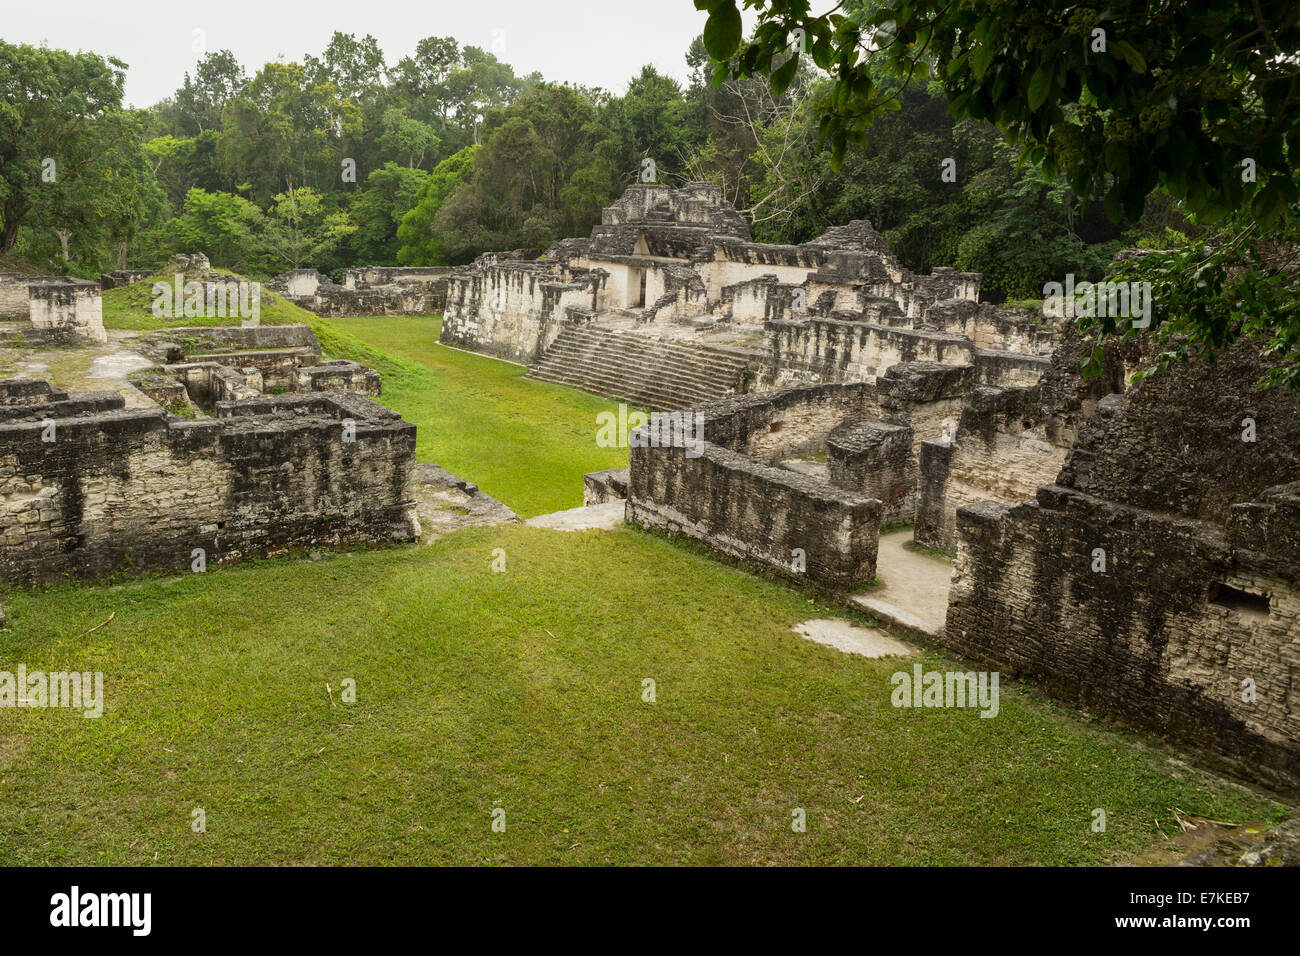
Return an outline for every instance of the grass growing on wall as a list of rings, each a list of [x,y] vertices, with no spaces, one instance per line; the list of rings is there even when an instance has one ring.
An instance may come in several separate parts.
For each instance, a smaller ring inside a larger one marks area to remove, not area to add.
[[[627,448],[603,448],[596,445],[597,415],[605,410],[617,413],[619,403],[564,386],[525,378],[525,367],[442,346],[437,341],[441,326],[440,317],[384,316],[310,319],[322,345],[331,356],[350,358],[377,369],[383,377],[383,393],[377,400],[417,425],[417,458],[434,462],[473,482],[526,517],[582,505],[583,473],[627,466]]]
[[[912,659],[867,660],[804,641],[789,631],[794,622],[835,613],[798,593],[632,529],[572,534],[508,525],[462,532],[425,547],[403,546],[309,561],[283,559],[216,571],[109,586],[7,594],[8,629],[0,632],[0,668],[103,671],[106,704],[98,720],[65,710],[0,710],[0,858],[11,864],[747,864],[1044,864],[1112,862],[1162,842],[1154,821],[1175,833],[1171,807],[1225,821],[1278,820],[1280,807],[1004,687],[998,717],[986,720],[974,709],[895,709],[890,674],[912,668]],[[1107,812],[1106,833],[1090,830],[1095,807]],[[206,811],[207,833],[190,830],[195,808]],[[491,832],[492,810],[505,810],[506,832]],[[507,554],[505,573],[490,570],[496,547]],[[807,833],[790,829],[796,807],[806,814]],[[356,703],[341,700],[345,680],[355,681]],[[646,679],[655,681],[655,702],[643,700]],[[953,666],[927,655],[926,668]]]
[[[171,275],[161,275],[122,287],[104,291],[102,295],[103,319],[105,328],[129,331],[148,332],[166,328],[240,325],[237,299],[233,307],[227,306],[227,317],[209,316],[186,317],[179,308],[173,316],[154,317],[151,307],[155,299],[152,290],[155,282],[174,283]],[[259,302],[259,320],[261,324],[274,325],[308,322],[313,318],[312,314],[262,287]],[[239,281],[242,277],[230,272],[230,281]]]

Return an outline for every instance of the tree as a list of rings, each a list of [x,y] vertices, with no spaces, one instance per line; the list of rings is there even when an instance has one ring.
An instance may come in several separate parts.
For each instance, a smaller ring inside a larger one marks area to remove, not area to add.
[[[257,205],[244,198],[221,192],[210,193],[200,189],[191,189],[187,195],[182,215],[170,221],[169,226],[175,248],[187,252],[205,252],[214,264],[243,272],[260,266],[267,220]]]
[[[330,210],[319,193],[309,188],[297,188],[274,196],[268,233],[268,245],[288,269],[296,269],[309,262],[319,266],[321,257],[331,252],[357,230],[344,211]]]
[[[0,254],[13,250],[21,226],[66,231],[70,236],[89,235],[97,239],[103,233],[95,214],[108,212],[120,222],[140,214],[135,205],[147,187],[133,178],[150,176],[140,153],[141,119],[122,109],[125,63],[88,53],[74,53],[0,42],[0,224]]]
[[[244,92],[248,79],[241,65],[230,50],[223,50],[207,54],[197,65],[194,80],[187,72],[182,87],[176,92],[175,103],[183,131],[191,135],[197,135],[209,130],[219,130],[225,103]]]
[[[423,170],[406,168],[391,162],[367,177],[365,190],[351,207],[350,214],[357,228],[351,244],[357,261],[369,264],[396,264],[399,249],[398,228],[404,216],[416,205],[431,175]]]
[[[1162,260],[1168,268],[1187,267],[1174,281],[1199,287],[1204,298],[1189,310],[1173,311],[1186,299],[1157,300],[1152,323],[1165,342],[1185,335],[1194,345],[1175,354],[1207,356],[1245,333],[1263,344],[1265,356],[1292,369],[1268,380],[1300,385],[1300,310],[1295,309],[1296,277],[1285,257],[1270,256],[1260,242],[1294,241],[1300,190],[1291,171],[1300,152],[1300,8],[1287,0],[1196,0],[1115,0],[1101,9],[1079,6],[1066,11],[1050,0],[947,0],[846,2],[827,14],[814,14],[807,0],[744,0],[759,13],[753,36],[745,41],[736,0],[694,0],[708,15],[703,42],[717,64],[713,78],[764,76],[778,93],[788,87],[805,55],[832,78],[818,105],[820,134],[830,143],[833,165],[841,167],[849,144],[863,144],[876,115],[900,108],[902,91],[915,80],[934,77],[956,116],[992,121],[1029,162],[1065,179],[1081,199],[1100,197],[1111,220],[1140,218],[1148,193],[1157,188],[1178,199],[1201,224],[1223,223],[1223,233],[1197,259],[1178,256]],[[1122,331],[1112,319],[1093,323],[1095,354],[1103,337]],[[1196,269],[1216,270],[1224,282],[1203,282]],[[1256,273],[1256,281],[1226,282],[1242,270]]]
[[[446,83],[459,61],[459,44],[451,37],[427,37],[418,41],[414,55],[400,60],[394,70],[395,86],[409,103],[423,107],[426,112],[418,117],[430,123],[436,117],[440,129],[447,130],[452,103]]]
[[[445,265],[453,261],[445,244],[434,228],[434,222],[443,205],[457,189],[468,184],[472,177],[477,146],[469,146],[440,163],[429,175],[414,206],[403,216],[397,231],[399,246],[397,261],[404,265]]]

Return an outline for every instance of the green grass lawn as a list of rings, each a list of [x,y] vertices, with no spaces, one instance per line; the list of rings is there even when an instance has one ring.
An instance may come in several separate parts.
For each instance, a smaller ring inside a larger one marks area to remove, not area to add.
[[[798,591],[711,560],[695,549],[629,529],[573,534],[505,525],[456,533],[433,544],[351,552],[319,561],[280,558],[197,575],[4,594],[9,626],[0,631],[0,669],[102,671],[106,713],[94,720],[69,711],[0,708],[0,862],[21,864],[394,863],[594,863],[1083,864],[1124,860],[1163,841],[1155,822],[1174,832],[1173,809],[1227,821],[1280,820],[1285,808],[1006,685],[998,717],[985,720],[976,709],[894,709],[889,676],[913,660],[870,661],[806,642],[789,631],[796,621],[839,614]],[[578,505],[583,472],[626,464],[626,451],[595,446],[595,415],[615,404],[569,388],[523,379],[523,368],[439,346],[437,318],[320,319],[282,302],[279,315],[311,323],[328,354],[358,359],[384,374],[383,401],[419,426],[419,458],[439,462],[527,515]],[[104,295],[109,327],[145,329],[157,320],[116,290]],[[1092,833],[1093,809],[1106,810],[1107,832]],[[207,833],[192,832],[192,811],[206,812]],[[492,832],[493,808],[505,810],[506,832]],[[790,829],[795,809],[806,813],[807,832]],[[656,702],[641,699],[646,679],[656,682]],[[491,571],[497,548],[506,554],[506,572]],[[355,681],[357,702],[340,699],[347,680]],[[926,668],[958,666],[927,654]]]
[[[709,560],[690,549],[631,530],[573,534],[511,526],[460,532],[428,548],[404,547],[339,555],[323,561],[275,560],[209,573],[102,587],[8,594],[9,629],[0,633],[0,662],[104,672],[106,705],[99,720],[60,710],[0,710],[0,861],[17,864],[756,863],[911,864],[1110,862],[1147,848],[1173,826],[1171,807],[1221,820],[1277,819],[1278,808],[1109,731],[1086,725],[1008,687],[994,720],[970,710],[904,710],[891,707],[889,675],[912,661],[869,661],[806,642],[788,631],[794,622],[831,613],[797,592]],[[344,679],[356,681],[356,704],[339,701]],[[1089,828],[1097,806],[1109,815],[1105,834]],[[806,812],[807,833],[791,832],[794,809]],[[207,833],[191,832],[195,808],[206,812]],[[490,570],[495,547],[508,556],[504,574]],[[656,681],[656,703],[642,702],[643,680]],[[505,810],[506,832],[492,832],[492,811]]]
[[[523,367],[438,345],[441,317],[386,316],[351,318],[321,318],[263,289],[261,296],[261,321],[266,324],[301,322],[311,325],[329,356],[357,360],[378,370],[383,377],[383,394],[378,400],[417,426],[417,455],[420,461],[432,461],[467,479],[526,517],[582,505],[584,473],[627,466],[627,449],[598,447],[596,417],[602,411],[617,411],[618,403],[563,386],[525,379]],[[152,279],[103,293],[105,328],[144,332],[183,325],[194,326],[232,324],[231,318],[158,318],[150,313]]]
[[[333,356],[352,358],[381,371],[384,391],[378,400],[417,425],[417,455],[420,461],[432,461],[467,479],[526,517],[582,505],[584,472],[627,467],[627,448],[601,448],[596,443],[598,413],[617,410],[619,403],[564,386],[524,378],[524,367],[439,345],[440,317],[381,316],[377,317],[310,319],[324,348]]]

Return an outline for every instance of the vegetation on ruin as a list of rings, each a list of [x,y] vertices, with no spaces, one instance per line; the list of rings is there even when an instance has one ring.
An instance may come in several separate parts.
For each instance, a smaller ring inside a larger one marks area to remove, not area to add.
[[[147,332],[176,327],[224,326],[240,322],[237,308],[229,309],[227,316],[205,315],[198,316],[170,315],[155,316],[150,308],[155,300],[152,289],[155,282],[174,282],[172,275],[161,275],[102,292],[102,314],[105,328],[127,331]],[[275,325],[311,322],[314,318],[313,314],[262,287],[259,302],[259,321],[264,324]],[[230,272],[231,281],[237,281],[242,277]]]
[[[337,555],[320,561],[278,559],[190,576],[6,594],[9,628],[0,633],[3,658],[50,670],[75,666],[105,673],[105,714],[97,720],[60,710],[0,710],[0,856],[10,864],[748,864],[1084,864],[1126,859],[1177,832],[1173,809],[1227,821],[1278,820],[1281,807],[1004,685],[999,716],[989,721],[972,709],[894,709],[889,676],[914,660],[867,660],[804,641],[789,631],[795,622],[842,612],[658,538],[630,530],[573,534],[521,527],[467,530],[435,543]],[[807,811],[807,833],[791,832],[792,809]],[[506,810],[506,833],[491,832],[492,808]],[[497,547],[508,555],[505,574],[489,570]],[[1106,833],[1093,833],[1092,810],[1107,811]],[[206,811],[206,834],[190,830],[195,808]],[[348,678],[356,682],[356,704],[340,700]],[[656,703],[641,701],[646,678],[655,680]],[[947,670],[951,663],[926,655],[922,665]]]

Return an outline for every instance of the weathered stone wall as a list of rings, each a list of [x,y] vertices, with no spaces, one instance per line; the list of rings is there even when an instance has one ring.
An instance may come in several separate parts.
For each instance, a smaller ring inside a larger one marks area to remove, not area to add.
[[[14,273],[0,273],[0,319],[27,319],[29,315],[29,303],[28,286],[33,280],[29,277]]]
[[[628,493],[629,469],[623,468],[584,474],[584,505],[588,506],[616,500],[626,500]]]
[[[558,336],[569,310],[593,310],[606,273],[572,270],[546,263],[516,262],[498,263],[482,257],[473,268],[450,277],[447,302],[440,342],[525,363],[535,360]]]
[[[260,397],[264,384],[261,372],[255,368],[236,368],[210,361],[167,365],[163,370],[181,384],[190,400],[199,405],[209,406],[218,402],[237,401]]]
[[[404,267],[371,266],[347,269],[342,287],[317,270],[305,269],[292,270],[277,277],[267,285],[271,290],[320,315],[348,316],[440,313],[445,309],[448,277],[454,270],[450,267]]]
[[[1040,486],[1053,482],[1065,459],[1072,436],[1054,432],[1050,437],[1036,387],[1005,389],[977,386],[968,395],[949,441],[937,436],[923,442],[919,450],[919,486],[914,535],[919,544],[949,552],[956,548],[956,514],[960,506],[988,500],[1015,504],[1033,497]]]
[[[369,396],[378,396],[381,392],[381,378],[378,372],[350,360],[330,360],[317,365],[300,367],[295,370],[295,385],[298,392],[350,391]]]
[[[311,328],[304,324],[280,325],[191,327],[178,327],[151,333],[142,340],[142,352],[162,363],[177,362],[189,357],[222,353],[274,350],[308,350],[312,356],[320,356],[320,347]]]
[[[112,272],[100,274],[100,285],[105,291],[126,286],[134,283],[143,281],[155,274],[155,270],[142,269],[138,270],[116,270]]]
[[[970,341],[962,336],[903,328],[883,327],[846,318],[811,318],[800,321],[770,321],[766,324],[769,367],[764,380],[776,386],[816,382],[872,381],[889,367],[901,363],[924,361],[950,365],[971,365],[975,352]]]
[[[454,267],[446,266],[367,266],[350,268],[345,271],[344,284],[345,289],[362,289],[409,283],[435,283],[446,278],[454,271]]]
[[[34,282],[28,286],[29,300],[29,318],[33,328],[65,335],[71,341],[107,342],[107,334],[103,326],[101,289],[98,283],[85,280],[69,279],[49,279]]]
[[[824,441],[827,433],[872,400],[872,387],[866,384],[853,386],[817,386],[726,399],[693,409],[703,416],[703,445],[699,457],[688,456],[689,447],[637,447],[638,430],[630,444],[627,520],[664,533],[691,537],[724,554],[826,587],[848,589],[874,581],[881,510],[880,501],[765,462],[813,442]]]
[[[1254,386],[1262,371],[1253,342],[1223,352],[1214,364],[1183,365],[1101,400],[1083,425],[1055,484],[1041,488],[1033,501],[1013,507],[1000,503],[971,504],[957,510],[957,561],[943,641],[955,650],[1006,672],[1041,679],[1050,693],[1120,722],[1154,731],[1228,769],[1278,788],[1300,790],[1300,483],[1300,394],[1282,388],[1260,393]],[[1255,441],[1242,441],[1244,417],[1256,420]]]
[[[706,444],[702,457],[691,459],[679,448],[631,448],[627,520],[669,535],[690,537],[732,557],[760,564],[768,569],[830,587],[851,588],[873,582],[880,521],[880,502],[777,467],[767,466],[716,445]],[[806,555],[806,572],[799,574],[793,571],[798,548]]]
[[[915,506],[916,470],[913,464],[913,429],[905,423],[878,421],[847,422],[831,433],[827,441],[827,463],[831,483],[882,501],[881,521],[883,525],[912,523]]]
[[[218,404],[216,420],[186,421],[157,410],[125,410],[120,394],[56,397],[54,403],[13,405],[0,418],[0,576],[13,581],[51,580],[67,575],[90,580],[115,571],[190,571],[194,548],[204,549],[209,568],[274,548],[411,540],[418,534],[411,483],[416,429],[392,412],[352,393],[312,394]],[[47,416],[54,419],[55,441],[42,441]],[[355,422],[355,442],[344,441],[345,419]],[[79,413],[56,403],[82,400]]]
[[[1053,486],[1042,489],[1035,502],[1013,507],[993,502],[963,507],[958,514],[959,546],[943,642],[968,659],[995,667],[1006,675],[1038,678],[1052,696],[1128,725],[1155,732],[1249,778],[1293,791],[1300,786],[1300,660],[1294,639],[1300,631],[1300,566],[1234,548],[1216,526],[1142,511]],[[1266,612],[1224,597],[1227,588],[1258,596]],[[1106,572],[1093,572],[1095,547],[1107,551]],[[1293,498],[1287,526],[1292,542],[1300,532]],[[1254,681],[1254,700],[1242,700],[1245,680]]]

